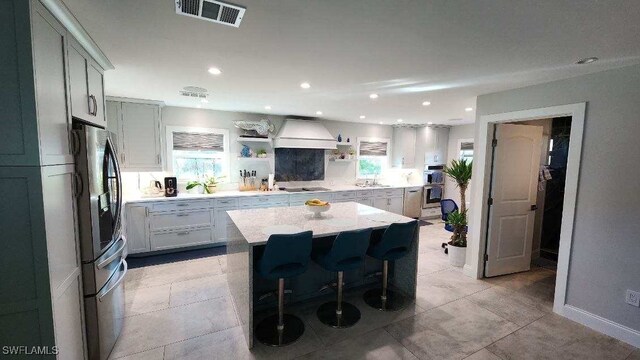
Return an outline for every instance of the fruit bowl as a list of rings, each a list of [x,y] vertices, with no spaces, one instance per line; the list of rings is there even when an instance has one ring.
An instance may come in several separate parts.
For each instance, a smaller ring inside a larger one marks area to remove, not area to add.
[[[322,216],[321,214],[324,212],[328,211],[331,207],[330,203],[325,205],[306,205],[307,210],[313,213],[314,217],[318,218]]]
[[[315,218],[321,217],[321,213],[325,212],[329,210],[331,206],[328,202],[317,199],[313,199],[306,202],[305,201],[305,206],[307,210],[313,213]]]

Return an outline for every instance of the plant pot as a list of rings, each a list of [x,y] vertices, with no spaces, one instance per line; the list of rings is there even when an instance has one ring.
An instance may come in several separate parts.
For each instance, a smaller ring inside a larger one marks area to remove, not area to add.
[[[208,193],[211,194],[216,192],[216,190],[217,186],[215,185],[207,185]]]
[[[448,252],[449,264],[456,267],[462,267],[465,265],[466,257],[466,247],[461,247],[450,245],[447,246]]]

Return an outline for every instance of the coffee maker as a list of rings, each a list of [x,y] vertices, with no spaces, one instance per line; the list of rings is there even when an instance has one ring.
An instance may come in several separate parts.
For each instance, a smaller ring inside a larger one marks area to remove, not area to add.
[[[164,178],[165,192],[165,197],[176,197],[178,193],[177,185],[177,181],[176,177],[166,177]]]

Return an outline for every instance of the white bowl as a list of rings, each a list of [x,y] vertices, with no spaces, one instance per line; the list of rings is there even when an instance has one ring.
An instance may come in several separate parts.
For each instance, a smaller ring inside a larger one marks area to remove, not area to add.
[[[314,217],[321,217],[321,213],[328,211],[331,207],[330,203],[326,205],[322,206],[315,206],[305,205],[308,211],[312,212],[314,215]]]

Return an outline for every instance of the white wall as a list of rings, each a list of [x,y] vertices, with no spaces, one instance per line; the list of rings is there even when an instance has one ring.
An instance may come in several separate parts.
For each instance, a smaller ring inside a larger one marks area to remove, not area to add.
[[[467,125],[460,125],[451,127],[449,132],[447,164],[450,164],[452,160],[459,159],[460,150],[459,147],[459,141],[462,139],[474,139],[474,132],[475,124],[469,124]],[[445,197],[452,199],[460,206],[460,199],[459,190],[455,182],[446,176],[445,185]],[[470,203],[471,199],[470,193],[471,185],[467,188],[466,196],[468,208],[472,207]]]
[[[576,103],[587,102],[582,153],[566,300],[567,304],[610,321],[640,332],[640,308],[625,304],[624,300],[626,288],[640,291],[640,216],[638,212],[640,201],[639,181],[640,177],[640,147],[637,140],[640,133],[640,65],[627,67],[504,92],[480,96],[477,101],[477,116]]]
[[[166,126],[182,126],[216,128],[229,130],[231,159],[230,174],[231,183],[220,188],[237,188],[236,180],[239,169],[256,170],[259,178],[267,177],[273,170],[268,162],[262,162],[247,160],[237,161],[242,145],[236,140],[242,131],[233,125],[233,121],[240,120],[256,121],[265,118],[270,119],[275,126],[274,137],[280,128],[285,118],[284,116],[276,116],[261,114],[222,111],[177,107],[169,107],[162,108],[162,139],[164,148]],[[334,137],[341,135],[344,143],[349,138],[355,149],[357,137],[375,137],[392,139],[393,130],[391,126],[372,124],[341,122],[319,119]],[[328,158],[331,152],[327,150],[327,161],[325,161],[325,183],[329,185],[333,184],[352,183],[356,182],[356,162],[329,162]],[[171,176],[171,174],[163,173],[143,174],[131,173],[123,175],[123,180],[129,184],[128,189],[136,189],[139,177],[142,188],[147,185],[152,175],[159,180],[165,176]],[[251,146],[254,151],[264,148],[273,157],[273,149],[268,146]]]

